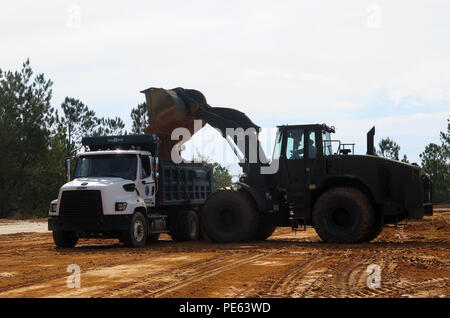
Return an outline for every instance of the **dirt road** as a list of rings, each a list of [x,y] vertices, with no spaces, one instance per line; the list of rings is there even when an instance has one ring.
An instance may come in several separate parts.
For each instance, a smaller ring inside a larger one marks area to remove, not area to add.
[[[142,249],[130,249],[119,244],[117,240],[81,240],[75,249],[55,249],[50,233],[20,233],[0,235],[0,297],[446,297],[450,297],[450,206],[436,208],[434,216],[397,228],[385,228],[375,242],[356,245],[334,245],[321,243],[312,228],[302,232],[293,233],[289,228],[278,229],[270,239],[264,242],[253,242],[242,244],[214,244],[200,241],[180,243],[171,241],[169,236],[162,236],[159,240]],[[71,264],[78,264],[81,270],[81,288],[67,288],[67,266]],[[368,268],[372,263],[380,270],[380,288],[367,288]],[[2,221],[0,229],[16,225],[11,221]]]

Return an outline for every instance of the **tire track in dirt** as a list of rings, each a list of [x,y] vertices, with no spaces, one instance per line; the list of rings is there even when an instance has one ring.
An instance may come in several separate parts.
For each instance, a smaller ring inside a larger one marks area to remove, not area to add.
[[[267,292],[263,292],[258,296],[265,297],[301,297],[308,289],[320,276],[321,271],[314,267],[316,264],[326,259],[327,258],[319,255],[310,255],[307,259],[303,260],[288,268],[285,274],[280,277],[269,287]]]
[[[367,287],[358,293],[349,296],[352,297],[384,297],[400,297],[403,295],[408,295],[408,293],[412,292],[416,294],[422,292],[426,292],[429,287],[436,287],[435,285],[439,283],[443,283],[448,286],[450,282],[450,278],[436,278],[418,282],[404,281],[399,283],[378,289],[370,289]],[[413,296],[412,294],[408,296]]]
[[[229,259],[226,255],[220,258],[216,258],[208,262],[204,262],[198,266],[187,266],[183,269],[178,268],[168,274],[165,270],[164,272],[166,280],[154,281],[159,278],[158,272],[144,278],[139,282],[128,286],[108,295],[107,297],[118,297],[125,294],[128,297],[162,297],[172,292],[176,291],[189,285],[217,275],[240,266],[247,264],[264,257],[269,254],[258,254],[236,260]],[[185,277],[180,280],[182,281],[166,282],[167,278],[177,277]],[[191,268],[191,273],[186,271]]]
[[[204,270],[214,266],[221,263],[229,255],[222,255],[219,257],[216,256],[196,261],[186,264],[180,265],[173,269],[166,269],[155,272],[140,278],[140,282],[132,283],[134,284],[126,283],[117,285],[108,292],[103,292],[100,294],[95,294],[91,297],[117,297],[124,293],[124,290],[131,291],[131,293],[133,289],[138,289],[144,287],[140,285],[144,285],[148,288],[151,285],[146,285],[150,281],[160,281],[161,285],[165,279],[161,280],[161,277],[167,278],[176,277],[187,275],[190,271],[195,270]]]

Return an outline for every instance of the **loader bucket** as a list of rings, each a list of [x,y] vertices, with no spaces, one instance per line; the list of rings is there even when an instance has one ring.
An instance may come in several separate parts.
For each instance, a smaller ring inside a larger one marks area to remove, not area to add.
[[[146,97],[149,122],[147,133],[159,135],[160,140],[158,146],[159,156],[163,159],[170,160],[173,146],[178,143],[178,140],[171,140],[171,135],[173,130],[179,127],[185,128],[189,130],[191,136],[195,133],[194,128],[194,120],[201,120],[201,127],[204,127],[207,123],[219,130],[224,138],[226,138],[226,128],[242,128],[246,130],[253,127],[258,132],[260,127],[253,123],[244,113],[232,108],[212,107],[207,103],[206,99],[202,93],[196,90],[179,88],[168,90],[160,88],[150,88],[142,91]],[[242,153],[247,152],[246,149],[240,149]],[[264,154],[261,155],[266,160]]]
[[[196,116],[197,111],[200,107],[205,108],[211,107],[206,102],[206,100],[200,92],[192,90],[185,90],[180,88],[176,89],[168,90],[160,88],[150,88],[141,92],[146,96],[149,125],[147,132],[149,134],[154,134],[158,135],[160,139],[158,147],[159,149],[159,156],[163,159],[171,159],[171,150],[178,140],[171,140],[171,135],[173,130],[179,127],[186,128],[190,131],[192,137],[194,133],[194,119],[201,119]],[[184,98],[184,101],[176,92],[185,91],[187,95],[191,98]],[[207,123],[202,121],[202,127]]]

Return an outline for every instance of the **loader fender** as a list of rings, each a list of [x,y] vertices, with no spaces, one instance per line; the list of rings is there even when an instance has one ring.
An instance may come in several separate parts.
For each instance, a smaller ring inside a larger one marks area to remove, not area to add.
[[[255,189],[247,184],[240,182],[236,183],[240,186],[242,190],[246,192],[252,197],[255,202],[257,209],[262,212],[267,211],[267,209],[266,202],[262,194],[261,194]]]

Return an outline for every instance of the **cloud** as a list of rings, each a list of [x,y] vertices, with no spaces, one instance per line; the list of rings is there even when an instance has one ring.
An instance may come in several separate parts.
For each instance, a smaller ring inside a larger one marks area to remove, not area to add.
[[[441,122],[435,115],[450,103],[450,52],[448,19],[450,8],[448,1],[378,1],[374,12],[373,1],[271,1],[267,0],[229,1],[137,1],[130,4],[102,1],[42,1],[0,2],[0,10],[5,18],[0,21],[2,41],[2,70],[17,69],[28,56],[35,72],[43,72],[54,81],[54,104],[58,105],[66,95],[79,98],[96,110],[99,115],[112,117],[121,114],[130,128],[129,111],[145,98],[138,91],[151,86],[171,88],[181,86],[202,90],[211,105],[237,108],[246,113],[256,122],[268,126],[286,123],[328,122],[349,133],[345,136],[351,138],[352,128],[360,127],[363,143],[366,129],[375,121],[378,130],[400,135],[407,130],[416,135],[416,139],[405,140],[406,147],[424,143],[420,136],[435,136],[438,124],[429,124],[434,120]],[[66,11],[74,3],[79,5],[80,25],[76,28],[67,27],[71,12]],[[386,92],[385,96],[376,95],[381,91]]]
[[[397,78],[393,79],[387,83],[388,94],[389,98],[398,103],[402,102],[406,99],[412,100],[417,99],[428,102],[450,102],[450,60],[432,60],[422,61],[412,67]],[[416,103],[417,106],[423,105],[423,103]]]

